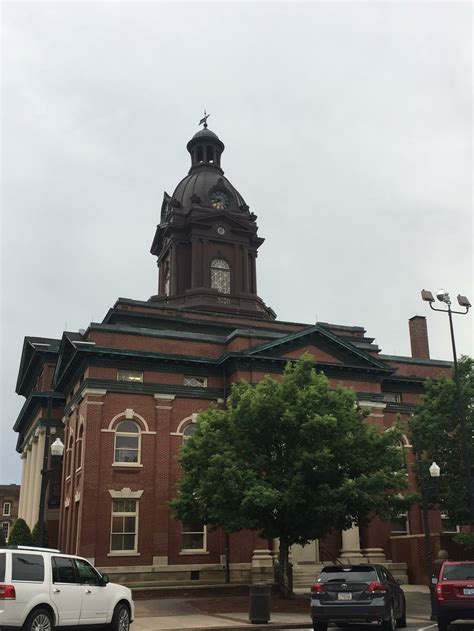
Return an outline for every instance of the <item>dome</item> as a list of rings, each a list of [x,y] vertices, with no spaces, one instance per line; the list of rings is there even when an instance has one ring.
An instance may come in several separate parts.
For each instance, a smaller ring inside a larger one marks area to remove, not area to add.
[[[213,166],[203,164],[197,168],[191,169],[191,172],[179,183],[174,192],[172,197],[176,200],[180,202],[182,208],[189,208],[194,204],[211,207],[211,200],[210,196],[217,190],[226,194],[229,201],[227,210],[240,211],[245,202],[240,194],[223,174],[221,170]]]

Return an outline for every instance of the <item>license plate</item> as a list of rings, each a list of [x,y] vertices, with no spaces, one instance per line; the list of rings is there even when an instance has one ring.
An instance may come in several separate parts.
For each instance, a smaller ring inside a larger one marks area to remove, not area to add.
[[[466,595],[474,595],[474,588],[464,588],[463,592],[465,596]]]
[[[338,595],[338,600],[352,600],[352,593],[348,592],[339,592]]]

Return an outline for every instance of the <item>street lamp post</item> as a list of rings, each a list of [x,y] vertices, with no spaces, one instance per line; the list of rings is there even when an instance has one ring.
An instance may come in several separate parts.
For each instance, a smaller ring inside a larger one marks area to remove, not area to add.
[[[43,541],[44,533],[45,512],[46,502],[46,494],[49,483],[55,478],[64,452],[64,445],[58,436],[49,448],[50,432],[48,426],[46,436],[43,468],[41,472],[42,477],[41,484],[38,525],[38,540],[37,544],[41,546]],[[51,453],[52,468],[48,468],[49,449]]]
[[[437,495],[440,473],[440,468],[434,461],[429,468],[429,471],[433,484],[430,488],[426,486],[424,476],[421,470],[420,452],[416,449],[415,453],[417,468],[417,472],[420,486],[422,507],[423,524],[425,543],[426,565],[429,581],[431,609],[430,620],[437,620],[435,591],[434,584],[435,577],[433,555],[433,550],[429,520],[428,505],[429,507],[429,493],[433,498]]]
[[[454,378],[456,389],[456,399],[457,409],[460,425],[460,434],[463,458],[467,485],[469,521],[472,527],[474,524],[474,481],[472,475],[464,407],[462,397],[459,371],[457,357],[452,316],[453,313],[463,315],[467,314],[471,305],[469,301],[465,296],[457,295],[458,304],[466,310],[464,311],[458,311],[451,309],[451,300],[448,292],[444,290],[439,290],[436,295],[439,301],[447,305],[446,309],[437,308],[432,305],[435,301],[432,293],[426,290],[422,290],[421,294],[424,301],[428,302],[432,310],[443,312],[448,314],[453,355],[454,373]]]

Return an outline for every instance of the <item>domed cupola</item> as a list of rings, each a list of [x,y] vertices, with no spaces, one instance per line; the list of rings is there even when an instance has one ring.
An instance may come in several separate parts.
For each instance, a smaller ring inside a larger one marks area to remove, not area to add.
[[[214,167],[223,173],[220,167],[220,161],[221,155],[224,150],[225,146],[215,133],[208,129],[206,123],[205,127],[197,132],[187,144],[187,149],[191,156],[192,165],[189,173],[200,167]]]
[[[170,197],[165,191],[161,211],[161,215],[150,252],[157,256],[159,271],[158,294],[151,297],[150,301],[177,308],[195,311],[206,311],[247,314],[257,318],[274,319],[276,314],[257,296],[256,260],[258,249],[264,240],[257,234],[256,215],[251,212],[240,194],[224,175],[220,163],[224,145],[215,133],[207,128],[207,114],[200,122],[205,127],[197,132],[186,145],[191,157],[191,167],[187,176],[181,180]]]
[[[188,209],[192,206],[198,206],[215,210],[226,210],[248,214],[248,207],[238,191],[225,176],[220,164],[222,153],[225,147],[223,143],[216,134],[206,127],[197,132],[186,145],[191,157],[191,167],[187,176],[179,182],[171,197],[172,203],[182,209]]]

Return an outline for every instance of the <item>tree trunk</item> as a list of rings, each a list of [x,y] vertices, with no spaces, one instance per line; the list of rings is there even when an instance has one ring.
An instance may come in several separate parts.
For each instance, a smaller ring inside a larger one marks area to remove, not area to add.
[[[280,537],[279,556],[279,589],[280,595],[284,598],[290,598],[293,594],[292,566],[289,562],[289,546],[287,541]]]

